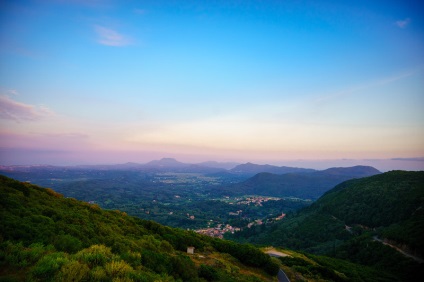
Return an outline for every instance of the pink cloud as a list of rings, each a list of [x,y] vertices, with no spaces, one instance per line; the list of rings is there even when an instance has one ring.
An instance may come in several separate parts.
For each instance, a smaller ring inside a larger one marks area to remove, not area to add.
[[[86,134],[77,132],[65,133],[19,133],[4,131],[0,131],[0,148],[17,149],[39,150],[68,151],[88,150],[92,150],[93,146],[90,142],[90,136]]]
[[[0,119],[20,121],[24,120],[29,121],[35,121],[40,119],[46,117],[53,115],[53,112],[47,108],[43,106],[36,106],[18,102],[3,94],[0,98]]]
[[[107,28],[99,25],[94,25],[94,29],[98,36],[97,42],[103,45],[112,46],[125,46],[130,44],[131,40],[127,37],[123,35],[112,29]]]

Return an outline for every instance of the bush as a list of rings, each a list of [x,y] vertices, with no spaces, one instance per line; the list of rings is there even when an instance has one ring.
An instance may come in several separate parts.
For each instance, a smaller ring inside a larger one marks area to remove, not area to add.
[[[30,274],[32,278],[37,281],[53,281],[55,276],[62,266],[63,265],[70,262],[65,253],[53,253],[45,256],[39,260],[35,266],[31,269]]]
[[[133,267],[135,267],[141,265],[141,254],[137,252],[128,251],[128,252],[121,254],[121,258],[128,263]]]
[[[15,244],[11,242],[7,241],[1,245],[1,256],[4,261],[11,265],[21,267],[25,267],[29,265],[33,264],[39,260],[45,253],[46,249],[43,244],[39,243],[32,244],[27,248],[24,247],[22,243],[17,243]]]
[[[198,273],[199,277],[206,279],[208,281],[214,281],[218,280],[218,276],[217,272],[213,267],[206,265],[202,264],[199,269]]]
[[[172,274],[174,277],[182,279],[184,281],[188,281],[193,279],[197,277],[197,271],[193,262],[188,256],[184,255],[178,255],[174,257],[171,257],[172,269],[173,269]]]
[[[81,263],[77,261],[71,261],[67,263],[66,263],[61,267],[60,271],[57,276],[57,280],[66,282],[67,281],[79,281],[84,280],[88,277],[90,270],[87,265]]]
[[[108,279],[107,273],[106,272],[104,268],[102,267],[97,266],[92,269],[89,274],[92,281],[107,281]]]
[[[112,261],[106,264],[105,266],[105,270],[108,276],[114,278],[118,277],[122,278],[127,276],[128,275],[132,272],[133,272],[133,268],[128,264],[125,262],[121,260],[122,261]]]
[[[76,258],[80,259],[82,262],[87,263],[90,267],[91,268],[95,266],[101,266],[105,265],[105,263],[110,261],[112,257],[111,249],[107,247],[102,245],[94,245],[80,251],[76,254]]]
[[[54,246],[55,246],[57,250],[70,253],[74,253],[81,249],[82,245],[82,242],[76,238],[68,234],[64,234],[66,235],[60,235],[55,238],[54,242]]]

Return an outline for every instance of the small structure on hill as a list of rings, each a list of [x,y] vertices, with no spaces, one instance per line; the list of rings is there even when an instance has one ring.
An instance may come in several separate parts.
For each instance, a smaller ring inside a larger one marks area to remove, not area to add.
[[[187,247],[187,253],[190,254],[194,254],[194,250],[195,248],[191,246]]]

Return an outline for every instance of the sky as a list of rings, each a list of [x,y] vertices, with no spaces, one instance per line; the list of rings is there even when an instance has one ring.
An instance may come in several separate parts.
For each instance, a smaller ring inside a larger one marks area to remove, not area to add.
[[[0,165],[53,164],[57,165],[143,162],[164,157],[174,157],[181,161],[196,162],[209,160],[264,163],[318,167],[357,164],[377,164],[377,168],[424,170],[424,8],[420,1],[304,1],[300,0],[274,1],[173,1],[55,0],[9,1],[0,1]]]

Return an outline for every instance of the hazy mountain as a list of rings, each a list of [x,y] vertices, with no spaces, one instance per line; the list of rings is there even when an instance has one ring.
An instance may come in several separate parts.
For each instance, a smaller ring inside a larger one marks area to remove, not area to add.
[[[191,165],[180,162],[173,158],[163,158],[159,160],[154,160],[149,162],[144,165],[146,167],[165,168],[178,168],[187,167]]]
[[[281,166],[276,166],[265,164],[267,165],[261,165],[255,164],[248,162],[250,163],[242,164],[238,165],[230,170],[230,172],[238,174],[244,174],[253,176],[253,175],[264,172],[276,174],[295,173],[304,173],[313,172],[316,170],[310,169],[300,168]]]
[[[284,174],[260,173],[245,181],[231,186],[221,188],[223,193],[237,194],[250,194],[281,197],[295,197],[307,199],[316,199],[332,188],[336,185],[344,181],[355,178],[374,175],[380,172],[374,168],[365,166],[357,166],[346,168],[332,168],[322,171],[318,171],[306,173],[288,173]]]
[[[239,163],[233,162],[223,162],[211,161],[207,161],[205,162],[199,163],[196,165],[203,166],[214,168],[219,168],[229,170],[239,165]]]
[[[353,176],[358,178],[370,176],[377,174],[380,174],[381,172],[373,167],[369,166],[354,166],[352,167],[337,167],[331,168],[321,171],[316,172],[316,174],[331,175],[335,175],[342,176],[340,175]]]
[[[195,164],[191,164],[180,162],[173,158],[163,158],[160,160],[154,160],[147,163],[143,166],[143,170],[150,170],[162,172],[168,172],[189,173],[217,173],[225,171],[223,168],[211,167]]]

